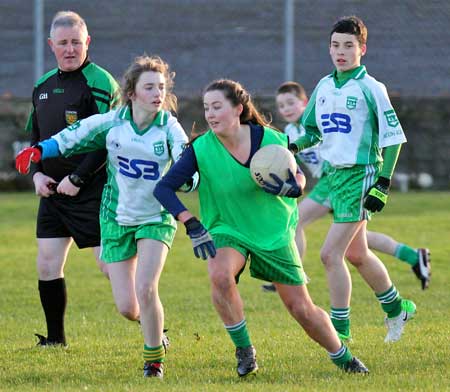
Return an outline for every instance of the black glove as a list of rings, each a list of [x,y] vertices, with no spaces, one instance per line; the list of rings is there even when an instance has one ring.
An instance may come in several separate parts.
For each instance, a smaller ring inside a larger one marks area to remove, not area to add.
[[[381,211],[386,204],[388,196],[390,184],[390,179],[383,177],[379,177],[373,186],[369,190],[366,195],[364,201],[364,207],[368,210],[372,212]]]
[[[186,229],[186,233],[190,238],[192,242],[194,253],[197,258],[201,258],[205,261],[209,256],[214,257],[216,254],[216,249],[212,238],[206,229],[197,218],[193,217],[189,219],[184,223]]]
[[[269,174],[278,185],[274,185],[263,180],[263,189],[267,192],[279,196],[284,196],[294,198],[296,198],[302,195],[302,189],[298,185],[295,178],[294,174],[289,169],[289,177],[287,181],[284,181],[277,176],[276,174],[272,173]]]

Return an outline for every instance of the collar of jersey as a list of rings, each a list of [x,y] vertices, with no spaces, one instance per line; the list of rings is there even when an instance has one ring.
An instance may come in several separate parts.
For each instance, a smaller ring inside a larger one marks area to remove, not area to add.
[[[338,71],[335,69],[332,74],[332,75],[335,85],[336,88],[340,88],[347,83],[350,79],[354,79],[357,80],[363,78],[367,73],[366,69],[364,65],[355,68],[351,70],[340,73],[339,74],[339,80],[338,77]]]
[[[156,126],[162,127],[166,125],[168,120],[168,112],[161,110],[157,113],[154,119],[150,125],[141,131],[134,122],[132,118],[130,107],[128,105],[123,107],[122,107],[119,113],[119,118],[124,119],[129,121],[134,130],[137,134],[142,135],[148,131],[151,127]]]
[[[62,71],[62,70],[58,68],[58,71],[60,75],[63,75],[61,76],[76,74],[74,73],[80,72],[90,64],[90,60],[89,57],[86,57],[85,61],[83,63],[78,69],[71,71]]]

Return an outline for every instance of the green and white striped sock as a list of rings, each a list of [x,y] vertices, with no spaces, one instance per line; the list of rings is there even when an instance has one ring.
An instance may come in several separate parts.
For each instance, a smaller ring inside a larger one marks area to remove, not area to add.
[[[230,326],[224,325],[231,338],[233,342],[236,347],[243,348],[248,347],[252,345],[249,335],[247,327],[246,320],[244,319],[238,323],[234,325],[228,325]]]
[[[344,308],[337,308],[331,307],[330,316],[333,325],[336,331],[343,336],[347,336],[350,337],[350,307]]]
[[[348,347],[343,344],[341,348],[335,353],[332,353],[328,352],[329,356],[333,363],[337,365],[338,367],[343,368],[345,364],[352,360],[353,357]]]
[[[392,318],[397,316],[402,312],[401,304],[402,298],[393,284],[388,290],[382,293],[376,294],[376,296],[381,305],[383,310],[387,315],[388,318]]]

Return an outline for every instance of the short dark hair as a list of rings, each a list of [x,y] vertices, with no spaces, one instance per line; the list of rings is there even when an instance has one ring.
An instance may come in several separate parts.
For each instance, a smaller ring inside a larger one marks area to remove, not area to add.
[[[352,15],[354,16],[346,16],[342,17],[334,24],[330,34],[330,43],[331,41],[331,37],[333,33],[340,33],[355,35],[360,45],[367,44],[367,39],[368,33],[367,28],[363,22],[359,17]]]
[[[291,81],[287,81],[289,82],[285,82],[278,87],[277,91],[277,95],[281,94],[290,93],[294,95],[301,100],[307,100],[308,99],[304,88],[301,84]]]

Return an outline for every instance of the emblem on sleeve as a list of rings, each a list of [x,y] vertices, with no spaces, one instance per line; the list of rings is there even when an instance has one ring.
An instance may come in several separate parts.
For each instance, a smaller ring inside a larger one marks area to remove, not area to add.
[[[394,110],[393,109],[391,110],[385,111],[384,113],[387,122],[390,127],[395,127],[400,124],[399,123],[397,116]]]
[[[73,131],[79,128],[80,126],[81,125],[79,120],[77,121],[76,121],[72,124],[67,127],[68,130]]]

